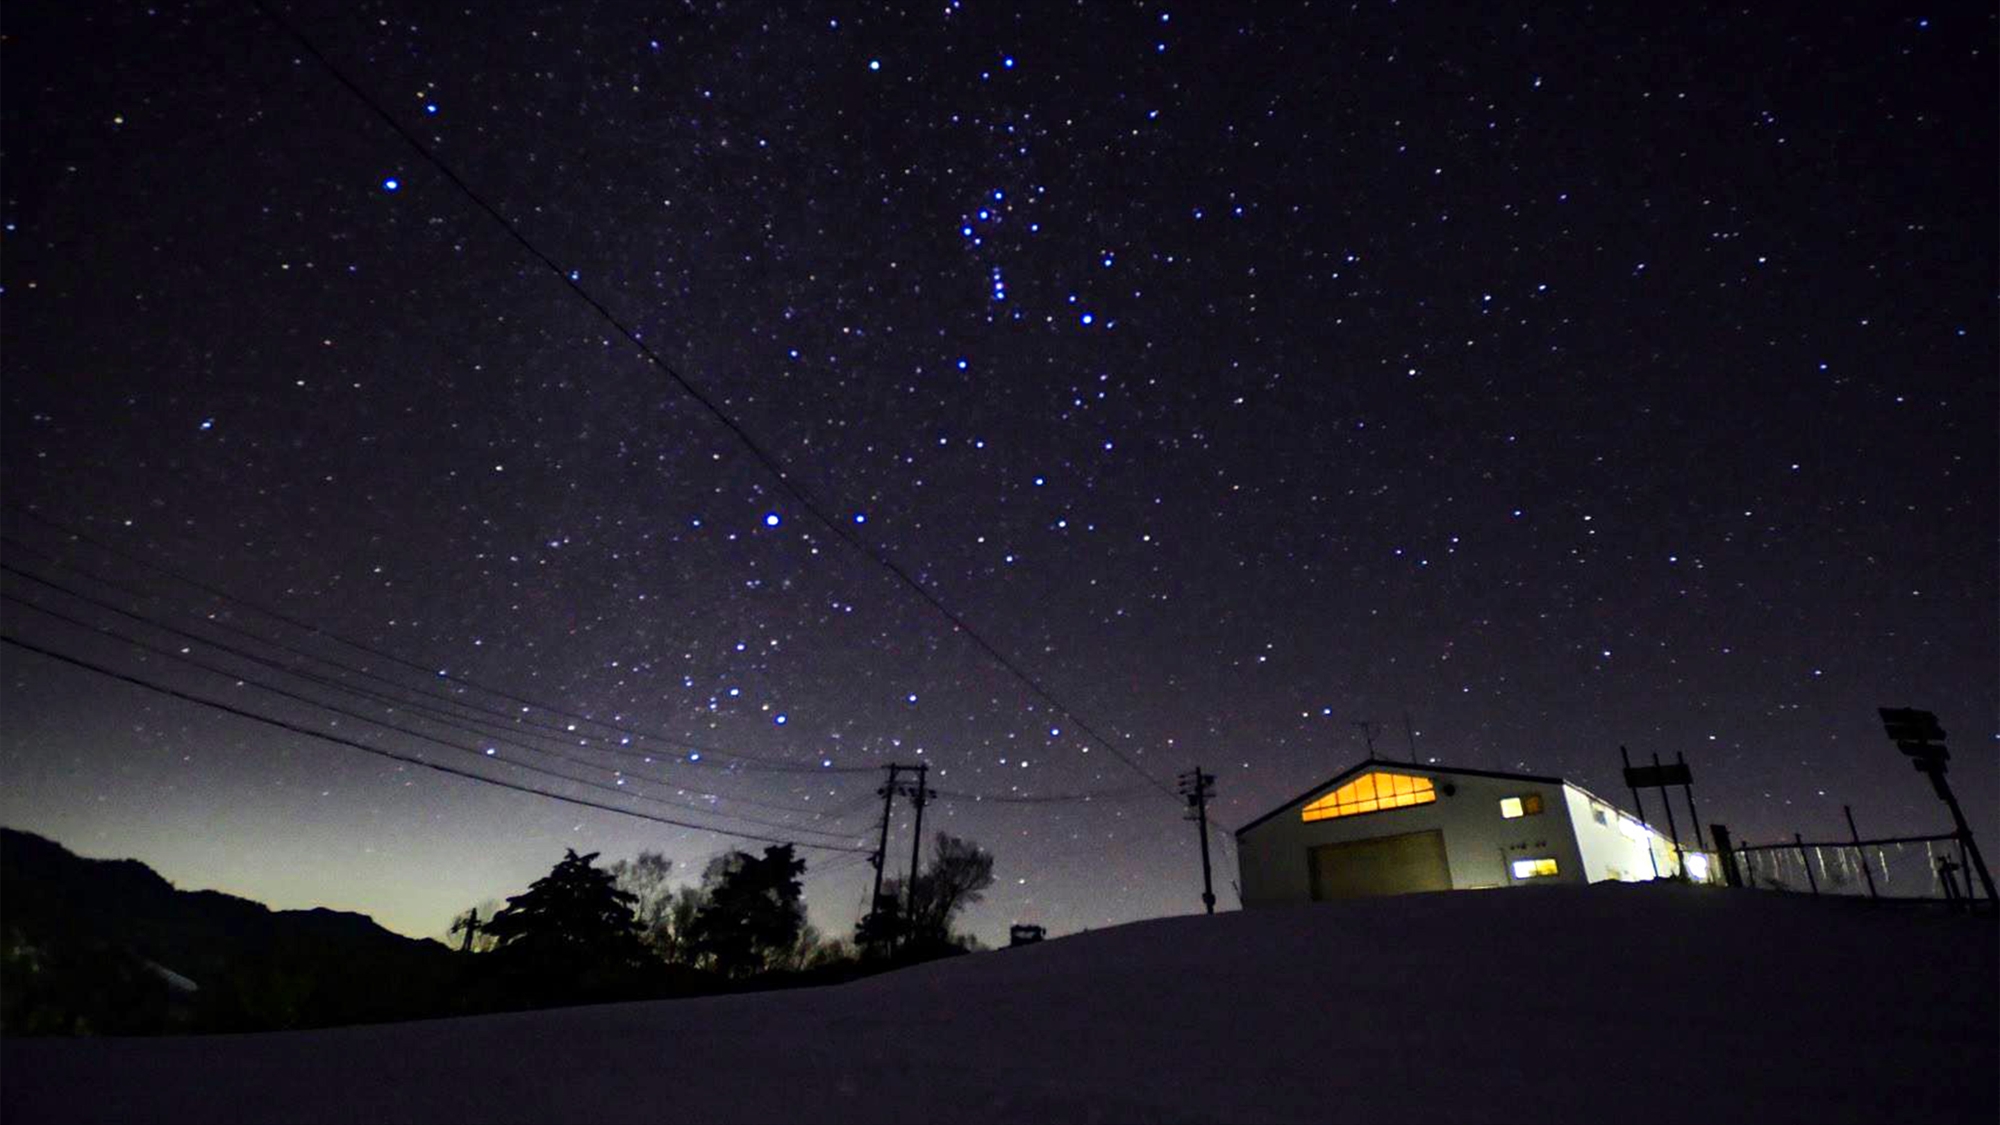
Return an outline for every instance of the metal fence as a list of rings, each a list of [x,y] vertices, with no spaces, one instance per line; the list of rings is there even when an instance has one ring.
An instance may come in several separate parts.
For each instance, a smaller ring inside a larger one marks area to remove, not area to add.
[[[1952,834],[1867,841],[1813,842],[1796,839],[1792,843],[1739,846],[1734,853],[1746,886],[1806,893],[1913,899],[1948,897],[1939,861],[1951,866],[1959,895],[1978,894],[1977,879],[1971,879],[1963,842]]]

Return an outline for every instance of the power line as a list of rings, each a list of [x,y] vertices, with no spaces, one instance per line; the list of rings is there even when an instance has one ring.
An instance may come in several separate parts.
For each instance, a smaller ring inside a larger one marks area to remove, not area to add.
[[[634,811],[587,799],[546,791],[384,749],[247,711],[229,704],[151,682],[27,642],[10,635],[0,634],[0,641],[129,684],[311,738],[322,740],[408,764],[486,784],[562,802],[643,820],[730,837],[775,844],[796,843],[789,840],[692,823],[668,817]],[[862,849],[800,843],[799,847],[827,851],[854,852]]]
[[[11,595],[0,595],[4,600],[24,606],[77,627],[112,638],[137,648],[287,699],[465,753],[560,780],[671,807],[688,809],[760,826],[841,839],[849,838],[845,834],[766,820],[742,814],[717,813],[702,807],[647,794],[619,785],[596,782],[499,755],[495,750],[464,746],[442,738],[277,687],[224,668],[146,642],[106,627],[97,626]],[[565,759],[590,768],[603,768],[593,763]]]
[[[1153,776],[1066,705],[893,560],[862,542],[845,524],[825,511],[792,476],[776,456],[764,448],[746,429],[676,369],[603,304],[474,189],[399,120],[337,67],[304,33],[262,0],[249,2],[290,37],[340,84],[371,110],[393,131],[562,283],[737,438],[783,489],[835,536],[891,574],[921,598],[1004,670],[1147,782],[1178,805],[1181,799],[1173,788]]]
[[[466,715],[341,681],[298,665],[276,661],[119,606],[0,559],[0,570],[112,613],[331,690],[348,693],[392,707],[432,717],[426,719],[481,738],[491,738],[528,752],[547,754],[591,768],[608,768],[599,763],[515,741],[515,737],[532,738],[587,752],[631,758],[663,768],[703,762],[595,742],[571,730],[411,684],[329,657],[323,656],[221,619],[190,613],[201,624],[392,688],[410,698],[434,700],[475,714]],[[1133,787],[1077,793],[1042,795],[994,794],[942,791],[943,796],[954,799],[1007,804],[1065,803],[1123,799],[1138,791]],[[128,585],[28,543],[0,534],[0,544],[39,555],[55,567],[138,599],[155,600],[160,595]],[[658,782],[780,812],[829,815],[818,810],[746,797],[704,784],[683,784],[667,778]],[[45,517],[33,516],[53,528],[187,582],[197,582],[170,568],[121,551]],[[803,777],[822,774],[849,777],[876,772],[879,767],[791,765],[786,771]],[[203,586],[215,596],[259,608],[222,590]],[[872,795],[863,792],[857,802],[866,804]],[[393,653],[376,653],[400,661]],[[423,665],[402,661],[415,669]],[[635,732],[634,737],[655,737]]]
[[[305,669],[285,665],[112,604],[0,561],[0,571],[31,581],[85,603],[136,622],[327,689],[368,699],[388,707],[427,716],[425,720],[487,740],[509,745],[529,753],[543,754],[594,769],[610,769],[602,763],[574,756],[564,750],[551,750],[519,742],[516,736],[558,741],[555,737],[517,730],[511,726],[478,720],[336,680]],[[669,778],[658,778],[657,782],[783,812],[815,814],[816,810],[738,796],[712,787],[682,785]],[[65,617],[36,602],[0,593],[5,598],[82,627],[125,638],[101,626]],[[609,747],[580,747],[588,752],[621,753],[664,767],[642,752],[617,750]],[[495,726],[507,733],[495,733]]]
[[[446,680],[516,704],[629,736],[711,755],[755,764],[744,768],[803,773],[874,773],[874,767],[817,767],[793,761],[752,754],[659,734],[565,710],[560,707],[484,685],[324,629],[312,623],[246,599],[170,567],[108,543],[35,512],[20,509],[19,514],[98,549],[160,573],[216,597],[314,635],[420,672],[429,680]],[[406,686],[374,672],[330,658],[307,652],[225,622],[204,618],[206,623],[350,673],[393,685],[413,694],[427,695],[463,707],[564,734],[572,734],[554,726],[495,711],[474,702]],[[56,561],[57,565],[114,588],[124,588],[118,583],[11,537],[0,536],[0,541]],[[623,753],[623,749],[605,748],[606,752]]]
[[[803,881],[810,882],[816,879],[852,869],[865,863],[872,856],[872,852],[865,852],[859,855],[843,856],[817,869],[808,871],[803,877]]]
[[[1123,789],[1105,790],[1078,793],[1035,795],[1019,795],[1009,794],[991,795],[949,790],[933,790],[934,796],[944,800],[966,800],[978,803],[1019,804],[1029,805],[1052,804],[1108,802],[1131,796],[1138,792],[1137,788],[1128,787]]]
[[[603,764],[574,757],[563,752],[573,748],[588,752],[640,759],[647,765],[655,765],[663,769],[669,764],[657,760],[643,751],[631,751],[622,747],[595,747],[586,741],[580,745],[573,744],[568,735],[541,735],[533,730],[554,731],[554,727],[548,727],[534,723],[527,723],[518,717],[514,717],[475,705],[433,693],[427,693],[382,677],[378,677],[361,669],[354,669],[336,661],[327,661],[274,641],[235,627],[229,627],[218,621],[203,621],[208,625],[263,643],[312,661],[316,659],[322,663],[383,683],[406,693],[427,699],[433,699],[485,715],[491,715],[502,719],[502,723],[477,719],[421,703],[417,703],[361,687],[319,675],[313,671],[267,659],[225,643],[176,627],[116,606],[76,590],[22,569],[0,559],[0,571],[52,590],[82,602],[132,621],[184,639],[232,656],[278,672],[324,688],[375,701],[389,708],[432,716],[430,721],[485,739],[493,739],[532,753],[541,753],[590,767],[590,769],[606,769]],[[783,813],[806,813],[807,809],[801,809],[795,805],[779,805],[770,801],[761,801],[752,797],[745,797],[706,785],[680,785],[680,789],[695,789],[706,795],[721,797],[749,805],[755,805]],[[514,741],[514,737],[526,737],[526,739],[541,739],[547,743],[559,743],[564,746],[564,751],[550,751]],[[843,773],[848,776],[858,772],[863,767],[846,767],[846,769],[827,769],[821,773]],[[81,569],[75,569],[80,573],[97,581],[104,581]],[[661,785],[679,785],[671,779],[660,779]],[[682,759],[676,755],[672,761],[672,765],[678,765]],[[0,542],[10,542],[4,536],[0,536]],[[523,724],[534,729],[522,729]],[[497,729],[505,733],[493,733]],[[38,603],[28,603],[28,605],[38,605]]]

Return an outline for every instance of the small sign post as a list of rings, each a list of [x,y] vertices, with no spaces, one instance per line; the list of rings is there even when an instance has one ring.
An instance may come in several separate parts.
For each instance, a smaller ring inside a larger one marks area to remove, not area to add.
[[[1947,735],[1933,712],[1911,708],[1877,708],[1887,734],[1903,753],[1913,759],[1913,769],[1929,777],[1936,793],[1947,805],[1953,817],[1958,839],[1967,852],[1990,904],[1996,901],[1995,884],[1962,811],[1946,778],[1950,753],[1943,743]]]

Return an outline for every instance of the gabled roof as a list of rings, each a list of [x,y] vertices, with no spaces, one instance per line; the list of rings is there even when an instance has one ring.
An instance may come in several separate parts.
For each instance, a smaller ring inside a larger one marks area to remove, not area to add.
[[[1553,785],[1567,784],[1563,778],[1520,773],[1403,762],[1370,757],[1311,788],[1235,830],[1235,836],[1239,837],[1266,821],[1297,806],[1337,784],[1366,770],[1381,769],[1418,773],[1455,775],[1520,780]]]

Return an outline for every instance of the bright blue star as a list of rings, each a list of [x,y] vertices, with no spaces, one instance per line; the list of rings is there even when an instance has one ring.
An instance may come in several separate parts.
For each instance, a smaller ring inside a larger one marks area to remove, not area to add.
[[[964,358],[959,358],[956,362],[957,369],[964,370],[968,368],[968,360]]]
[[[434,115],[439,112],[438,106],[434,104],[426,104],[425,111],[427,114]]]
[[[1015,64],[1015,60],[1011,55],[1003,58],[1002,64],[1004,68],[1013,68]]]
[[[973,235],[973,228],[968,225],[960,227],[962,236],[969,237]]]
[[[701,761],[702,755],[698,752],[690,752],[688,755],[688,760],[692,762]]]
[[[879,60],[871,59],[868,64],[868,68],[872,71],[879,71],[881,68],[881,64]]]
[[[776,512],[769,512],[763,517],[763,521],[766,526],[775,528],[782,522],[780,514]]]
[[[992,199],[997,202],[1004,199],[1004,195],[1002,191],[996,188],[992,193]]]
[[[1091,325],[1094,321],[1094,315],[1088,312],[1084,312],[1080,317],[1081,324],[1086,326]]]
[[[857,512],[853,516],[853,522],[856,524],[865,524],[868,518],[865,513]]]
[[[775,725],[786,725],[788,722],[788,716],[784,713],[777,713],[773,719]]]
[[[386,178],[382,181],[383,190],[393,193],[400,189],[400,181],[394,177]]]

